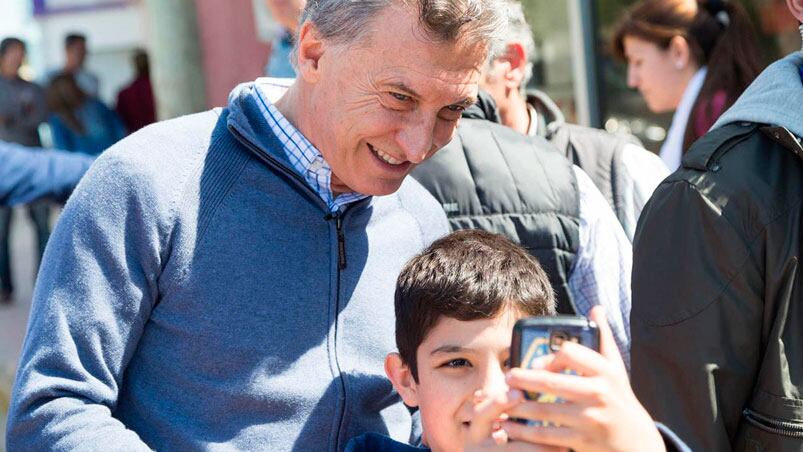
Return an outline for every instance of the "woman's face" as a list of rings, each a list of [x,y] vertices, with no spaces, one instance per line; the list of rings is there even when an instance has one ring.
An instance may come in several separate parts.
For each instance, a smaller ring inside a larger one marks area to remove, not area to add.
[[[631,36],[625,36],[623,40],[624,52],[628,64],[627,83],[630,88],[637,88],[645,100],[648,107],[652,112],[659,113],[674,111],[679,104],[690,78],[696,72],[696,68],[689,67],[690,62],[688,53],[676,48],[686,43],[682,38],[676,38],[667,50],[662,49],[652,42]]]

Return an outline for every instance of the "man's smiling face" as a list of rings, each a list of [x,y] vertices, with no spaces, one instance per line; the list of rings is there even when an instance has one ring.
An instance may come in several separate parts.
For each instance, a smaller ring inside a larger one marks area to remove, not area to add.
[[[387,7],[370,24],[371,29],[355,42],[345,44],[319,40],[317,48],[314,25],[307,23],[301,28],[299,42],[300,52],[321,53],[312,75],[300,73],[311,86],[313,111],[307,113],[308,130],[304,132],[332,167],[332,189],[337,193],[352,191],[368,195],[385,195],[395,192],[409,172],[451,140],[462,111],[476,99],[479,74],[485,58],[486,48],[479,46],[467,46],[460,42],[432,42],[420,26],[416,8],[392,5]]]

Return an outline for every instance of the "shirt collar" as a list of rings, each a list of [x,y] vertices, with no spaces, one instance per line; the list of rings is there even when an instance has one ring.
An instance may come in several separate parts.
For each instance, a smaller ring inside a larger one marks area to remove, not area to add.
[[[275,82],[271,79],[264,78],[256,80],[254,93],[261,112],[273,132],[281,143],[284,152],[294,171],[302,177],[308,185],[324,201],[331,212],[336,212],[346,205],[370,197],[366,195],[353,192],[341,194],[335,197],[331,189],[331,182],[332,170],[320,152],[309,140],[288,121],[269,99],[275,99],[281,96],[276,96],[278,90],[286,90],[287,86],[279,82]]]
[[[688,121],[697,98],[702,88],[707,72],[707,67],[703,66],[694,75],[689,82],[678,106],[673,116],[672,122],[664,142],[660,151],[660,156],[672,172],[680,166],[683,151],[683,144]]]

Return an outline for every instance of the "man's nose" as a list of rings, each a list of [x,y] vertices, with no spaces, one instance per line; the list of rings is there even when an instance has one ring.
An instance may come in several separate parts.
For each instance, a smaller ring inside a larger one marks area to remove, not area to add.
[[[397,133],[396,140],[398,145],[404,153],[404,157],[412,163],[417,164],[421,163],[434,152],[437,121],[435,117],[430,118],[420,114],[419,116],[407,122]]]

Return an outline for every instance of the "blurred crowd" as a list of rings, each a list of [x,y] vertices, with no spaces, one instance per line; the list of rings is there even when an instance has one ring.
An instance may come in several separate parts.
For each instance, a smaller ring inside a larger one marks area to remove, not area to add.
[[[453,0],[377,2],[271,0],[271,13],[281,25],[263,78],[234,87],[227,106],[145,127],[157,121],[147,54],[134,54],[135,77],[110,108],[98,98],[99,78],[85,68],[86,38],[78,33],[65,36],[65,66],[49,71],[40,84],[20,78],[26,43],[13,37],[0,42],[0,205],[26,203],[43,258],[10,408],[7,439],[9,450],[216,449],[392,451],[429,450],[802,450],[803,446],[801,278],[798,265],[803,185],[803,52],[794,52],[765,68],[748,14],[739,2],[723,0],[640,0],[621,16],[609,46],[627,66],[627,86],[639,91],[651,112],[672,114],[671,126],[657,156],[634,136],[570,123],[547,93],[531,87],[535,43],[519,0]],[[526,369],[510,369],[513,323],[531,315],[592,320],[599,333],[597,344],[566,342]],[[0,303],[13,300],[7,238],[12,210],[0,206]],[[50,202],[70,199],[50,238]],[[785,0],[794,20],[803,21],[803,0]],[[43,150],[42,130],[47,129],[53,150]],[[533,402],[547,392],[562,403]]]
[[[0,42],[0,138],[3,142],[34,148],[42,148],[42,135],[48,136],[53,149],[95,157],[127,135],[136,131],[156,120],[154,97],[151,85],[147,53],[138,50],[134,56],[135,79],[118,93],[115,109],[111,108],[99,99],[99,78],[84,67],[87,56],[87,43],[85,35],[70,33],[64,39],[64,66],[48,71],[39,83],[22,79],[19,72],[26,58],[26,43],[19,38],[7,37]],[[10,235],[13,212],[9,207],[0,207],[0,303],[9,303],[13,300],[12,263],[9,252]],[[35,227],[38,243],[38,256],[43,254],[50,232],[51,203],[44,200],[31,203],[27,208],[28,215]],[[10,175],[5,180],[7,184],[19,179]],[[37,158],[38,166],[45,161]]]

